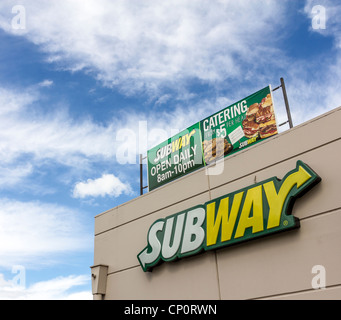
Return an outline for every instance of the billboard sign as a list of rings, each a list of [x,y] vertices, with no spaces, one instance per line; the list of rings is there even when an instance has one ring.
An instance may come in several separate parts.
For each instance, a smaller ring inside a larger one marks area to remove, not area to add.
[[[222,158],[235,153],[262,140],[272,136],[278,133],[278,129],[276,121],[271,86],[269,86],[227,107],[195,124],[171,138],[148,151],[147,155],[148,161],[148,183],[150,191],[156,188],[196,170],[215,162]]]

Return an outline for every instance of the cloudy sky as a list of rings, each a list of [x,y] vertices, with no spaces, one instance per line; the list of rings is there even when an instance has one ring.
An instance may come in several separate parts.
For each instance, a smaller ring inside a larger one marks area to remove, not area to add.
[[[294,125],[298,125],[341,105],[341,6],[337,0],[211,0],[175,0],[169,1],[131,0],[1,0],[0,9],[0,299],[91,299],[90,269],[93,261],[94,216],[139,195],[138,154],[182,129],[270,84],[278,87],[280,76],[285,78]],[[278,122],[287,121],[280,90],[274,93]]]

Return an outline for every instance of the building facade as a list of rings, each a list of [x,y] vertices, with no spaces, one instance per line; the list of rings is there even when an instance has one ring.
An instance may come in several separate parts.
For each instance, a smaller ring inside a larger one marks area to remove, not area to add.
[[[224,159],[222,172],[214,175],[214,165],[209,175],[206,169],[201,169],[124,204],[95,216],[95,237],[94,264],[92,268],[92,279],[94,299],[179,299],[183,300],[272,299],[341,299],[341,169],[341,107]],[[204,252],[172,262],[165,262],[153,268],[152,272],[144,272],[136,256],[146,247],[149,228],[156,221],[210,201],[274,177],[281,179],[296,167],[297,161],[302,161],[315,171],[323,180],[302,197],[297,199],[292,209],[292,215],[300,219],[300,228],[234,245]]]

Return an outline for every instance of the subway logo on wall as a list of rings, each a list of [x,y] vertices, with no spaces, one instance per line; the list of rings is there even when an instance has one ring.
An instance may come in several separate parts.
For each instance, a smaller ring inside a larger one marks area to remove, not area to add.
[[[137,256],[143,271],[149,271],[163,261],[167,262],[193,255],[203,252],[232,245],[273,234],[294,229],[300,227],[299,219],[291,215],[292,208],[295,200],[303,195],[322,180],[305,162],[298,161],[295,169],[286,174],[282,180],[274,177],[234,192],[200,205],[165,218],[155,221],[149,229],[147,238],[148,244]]]

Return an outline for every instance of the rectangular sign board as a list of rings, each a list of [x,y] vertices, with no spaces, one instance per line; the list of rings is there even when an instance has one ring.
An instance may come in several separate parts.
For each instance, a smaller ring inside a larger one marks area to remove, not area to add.
[[[167,183],[234,153],[278,133],[278,129],[274,109],[271,87],[269,86],[235,103],[193,125],[148,151],[147,155],[148,161],[148,182],[150,191]]]

